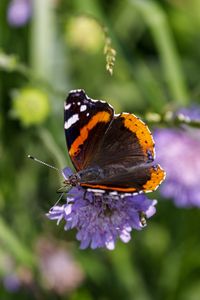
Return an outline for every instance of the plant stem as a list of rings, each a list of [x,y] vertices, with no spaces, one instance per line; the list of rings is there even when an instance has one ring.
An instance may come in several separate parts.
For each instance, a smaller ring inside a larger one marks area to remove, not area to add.
[[[182,106],[187,105],[189,99],[184,77],[181,67],[179,58],[171,31],[165,14],[160,5],[150,0],[130,0],[130,2],[133,6],[142,16],[144,21],[148,26],[153,36],[155,44],[156,44],[161,61],[165,75],[166,80],[170,90],[171,96],[174,102],[178,105]]]
[[[23,245],[22,245],[21,241],[19,241],[14,233],[8,226],[1,217],[0,219],[0,240],[2,244],[7,250],[9,252],[13,255],[18,262],[29,267],[34,267],[35,263],[35,259],[31,252]]]

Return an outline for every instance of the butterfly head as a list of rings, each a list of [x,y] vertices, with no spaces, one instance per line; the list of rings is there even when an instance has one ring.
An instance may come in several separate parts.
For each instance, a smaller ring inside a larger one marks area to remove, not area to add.
[[[73,174],[69,176],[69,177],[65,179],[64,184],[65,186],[69,186],[73,187],[79,185],[80,181],[80,176],[76,173],[77,174]]]

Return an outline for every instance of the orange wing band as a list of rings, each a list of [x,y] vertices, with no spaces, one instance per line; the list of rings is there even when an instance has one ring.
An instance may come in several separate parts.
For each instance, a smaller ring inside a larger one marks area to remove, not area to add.
[[[157,167],[152,167],[150,171],[151,176],[150,180],[147,181],[143,186],[144,193],[145,192],[150,192],[156,190],[158,187],[162,182],[165,178],[166,174],[164,170],[160,167],[160,165],[155,166]]]
[[[91,184],[81,183],[80,185],[84,187],[86,187],[106,190],[112,190],[122,192],[134,192],[137,190],[134,188],[123,188],[115,187],[111,187],[104,185],[99,185]]]
[[[95,115],[92,118],[89,122],[89,123],[84,126],[80,131],[80,134],[73,143],[70,148],[69,153],[71,157],[75,156],[79,153],[80,149],[80,145],[82,145],[88,137],[89,131],[95,127],[97,123],[102,122],[106,123],[110,121],[111,117],[111,116],[108,112],[104,111],[103,112],[99,112]]]
[[[124,120],[124,124],[126,128],[127,128],[134,133],[135,133],[138,139],[138,141],[142,148],[145,155],[147,155],[147,150],[151,151],[153,158],[154,156],[154,141],[150,131],[148,127],[144,122],[134,115],[132,114],[126,114],[122,113],[121,116]]]

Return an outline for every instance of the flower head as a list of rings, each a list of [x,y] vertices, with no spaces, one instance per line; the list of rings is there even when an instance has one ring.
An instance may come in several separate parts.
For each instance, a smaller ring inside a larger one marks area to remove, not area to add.
[[[149,200],[143,195],[128,195],[124,194],[120,195],[114,192],[109,194],[96,191],[87,191],[81,187],[75,187],[70,190],[70,195],[67,196],[66,203],[61,206],[56,206],[52,207],[47,215],[50,220],[57,220],[57,224],[63,219],[66,221],[65,230],[76,228],[77,232],[76,238],[81,242],[80,248],[84,249],[90,246],[93,249],[101,247],[105,247],[110,250],[114,249],[116,240],[119,238],[126,244],[131,238],[131,233],[132,229],[141,230],[144,226],[142,219],[142,215],[149,219],[155,212],[155,208],[156,200]]]
[[[194,105],[189,108],[184,107],[180,109],[176,114],[175,112],[175,115],[179,115],[179,116],[181,115],[193,121],[200,121],[200,107],[196,105]]]
[[[8,292],[13,293],[17,292],[17,291],[26,286],[31,286],[33,282],[32,271],[23,265],[18,265],[14,258],[8,254],[4,252],[2,252],[2,254],[0,258],[1,272],[0,276],[0,280],[3,284],[4,287]]]
[[[92,53],[97,52],[103,44],[103,35],[102,30],[100,26],[96,20],[85,16],[80,16],[75,18],[71,18],[69,22],[66,26],[66,39],[68,43],[68,40],[72,47],[76,48]]]
[[[21,283],[19,277],[15,274],[9,274],[4,277],[3,282],[5,289],[10,292],[15,292],[19,290],[21,286]]]
[[[31,1],[32,0],[12,0],[9,5],[7,13],[7,17],[8,21],[11,26],[19,27],[24,25],[25,24],[26,24],[30,17],[32,12]]]
[[[200,189],[199,185],[200,171],[200,130],[186,127],[185,128],[163,129],[157,129],[154,134],[157,150],[157,159],[165,169],[167,174],[166,179],[160,189],[161,194],[165,197],[172,198],[177,206],[186,207],[195,206],[200,207]],[[200,120],[200,108],[187,109],[181,109],[178,113],[178,115],[182,115],[187,118],[195,121]]]
[[[64,294],[69,293],[76,289],[80,285],[84,279],[84,274],[82,269],[77,260],[76,261],[71,252],[70,249],[61,244],[59,246],[58,241],[54,241],[48,238],[42,237],[37,242],[37,252],[39,260],[39,268],[41,275],[42,283],[46,289],[51,290],[59,294]]]
[[[23,88],[15,93],[13,96],[13,108],[12,112],[14,117],[18,118],[24,126],[36,125],[40,124],[45,121],[49,113],[50,108],[49,104],[49,100],[47,94],[44,92],[38,89],[34,88]]]

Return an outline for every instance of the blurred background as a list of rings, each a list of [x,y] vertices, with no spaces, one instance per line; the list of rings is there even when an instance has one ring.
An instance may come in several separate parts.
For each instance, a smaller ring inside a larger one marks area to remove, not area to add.
[[[109,101],[115,108],[116,112],[129,111],[149,120],[149,125],[152,130],[161,124],[152,126],[152,120],[157,121],[164,113],[200,102],[200,1],[196,0],[124,0],[84,0],[0,0],[0,202],[0,299],[36,299],[105,300],[109,299],[164,300],[200,300],[200,217],[199,204],[188,208],[177,206],[172,197],[167,200],[158,191],[147,196],[158,199],[157,212],[143,231],[132,233],[132,240],[126,245],[119,241],[114,252],[103,249],[95,250],[79,250],[79,244],[75,238],[76,231],[65,232],[62,225],[58,226],[44,216],[57,200],[56,190],[61,186],[62,180],[56,171],[35,163],[27,158],[28,153],[59,168],[70,166],[63,130],[63,103],[70,89],[83,88],[90,97]],[[179,167],[177,156],[168,163]],[[191,173],[200,181],[197,173],[191,168]],[[111,67],[116,52],[116,63]],[[193,154],[198,157],[200,152]],[[113,72],[112,77],[108,71]],[[200,149],[198,144],[195,149]]]

